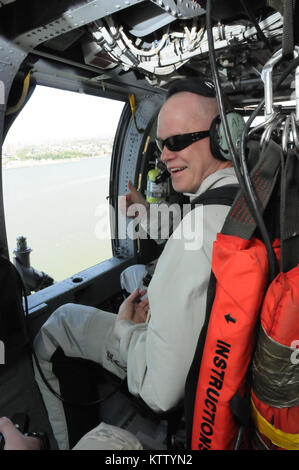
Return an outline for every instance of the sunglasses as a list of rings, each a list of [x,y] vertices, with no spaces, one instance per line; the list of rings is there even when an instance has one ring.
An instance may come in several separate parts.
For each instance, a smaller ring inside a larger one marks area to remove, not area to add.
[[[164,140],[156,138],[156,144],[158,148],[162,153],[164,146],[166,146],[168,150],[173,151],[179,151],[187,147],[193,143],[209,136],[210,131],[199,131],[201,132],[196,132],[178,135],[171,136]]]

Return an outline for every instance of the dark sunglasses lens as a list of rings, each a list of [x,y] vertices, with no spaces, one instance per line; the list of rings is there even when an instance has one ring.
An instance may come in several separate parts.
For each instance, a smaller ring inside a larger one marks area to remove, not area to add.
[[[177,135],[170,137],[166,139],[165,144],[170,151],[179,151],[185,148],[191,144],[192,142],[192,138],[190,135],[186,134],[184,135]]]
[[[187,135],[175,135],[177,136],[172,136],[164,140],[156,138],[156,144],[160,152],[162,152],[165,144],[169,151],[179,151],[183,149],[192,143],[192,139]]]
[[[168,138],[164,140],[157,138],[156,142],[158,149],[162,152],[165,144],[169,151],[178,151],[182,150],[190,145],[194,142],[203,139],[209,135],[209,131],[202,131],[194,133],[187,134],[175,135]]]

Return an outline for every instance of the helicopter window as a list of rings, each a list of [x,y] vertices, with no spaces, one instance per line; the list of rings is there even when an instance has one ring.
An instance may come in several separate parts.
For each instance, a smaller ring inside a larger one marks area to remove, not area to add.
[[[57,282],[113,256],[112,255],[108,203],[111,155],[114,136],[124,103],[119,101],[45,87],[37,86],[32,96],[12,126],[6,138],[3,148],[3,185],[7,235],[10,258],[14,259],[16,246],[24,251],[24,240],[16,237],[25,237],[30,255],[31,267],[46,273]],[[97,230],[100,216],[101,230]]]

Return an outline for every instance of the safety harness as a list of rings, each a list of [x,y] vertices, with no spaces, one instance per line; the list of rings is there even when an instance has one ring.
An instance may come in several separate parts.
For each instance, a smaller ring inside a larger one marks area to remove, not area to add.
[[[250,178],[260,213],[263,214],[272,243],[271,251],[274,259],[274,269],[269,270],[269,250],[265,245],[244,195],[240,191],[213,246],[212,271],[208,291],[205,323],[200,334],[196,351],[186,382],[185,397],[185,409],[187,433],[187,447],[193,450],[224,450],[237,449],[243,446],[258,449],[299,449],[299,355],[296,349],[299,345],[299,165],[297,124],[299,109],[293,114],[287,116],[273,109],[273,102],[265,100],[265,122],[253,130],[264,127],[259,148],[253,153],[260,154],[258,163],[251,166]],[[281,51],[277,51],[263,69],[267,74],[272,73],[272,68],[282,57]],[[250,162],[254,143],[249,140],[248,145]],[[265,91],[269,92],[269,79],[265,79]],[[295,47],[294,58],[298,57],[299,49]],[[299,92],[297,84],[296,97]]]
[[[234,449],[239,431],[248,424],[249,417],[247,377],[247,373],[255,344],[256,326],[259,310],[267,284],[268,274],[267,252],[263,243],[257,237],[253,237],[256,228],[256,224],[248,208],[242,193],[240,191],[228,215],[225,223],[213,246],[212,271],[207,297],[207,305],[205,322],[200,335],[195,355],[186,381],[185,401],[187,432],[187,447],[193,449]],[[269,201],[278,176],[280,160],[280,149],[276,144],[272,143],[252,172],[252,179],[259,196],[261,213],[264,211]]]

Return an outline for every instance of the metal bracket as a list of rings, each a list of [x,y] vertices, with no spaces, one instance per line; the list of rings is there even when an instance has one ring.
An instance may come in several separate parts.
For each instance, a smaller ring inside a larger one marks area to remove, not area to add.
[[[273,55],[265,65],[261,73],[261,77],[264,82],[265,106],[265,119],[269,118],[273,113],[273,92],[272,75],[274,66],[281,60],[283,54],[281,48]],[[295,73],[296,81],[295,79],[296,93],[296,121],[299,121],[299,66],[298,66]],[[298,57],[299,53],[299,47],[295,45],[294,52],[294,58]]]
[[[270,140],[273,132],[276,132],[276,138],[281,137],[282,152],[286,157],[289,146],[295,145],[295,148],[298,148],[299,138],[298,128],[299,120],[299,66],[296,67],[295,74],[295,90],[296,110],[289,115],[284,115],[279,108],[279,110],[274,110],[273,101],[273,90],[272,75],[274,66],[280,61],[283,55],[282,48],[275,53],[265,65],[262,71],[261,77],[264,82],[265,108],[264,114],[265,118],[264,122],[258,125],[248,133],[249,135],[264,127],[264,130],[260,140],[260,148],[263,153]],[[299,47],[295,45],[294,52],[294,58],[299,57]]]
[[[150,0],[168,13],[176,18],[185,19],[191,18],[203,15],[206,11],[200,7],[198,3],[191,0]]]

